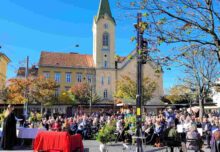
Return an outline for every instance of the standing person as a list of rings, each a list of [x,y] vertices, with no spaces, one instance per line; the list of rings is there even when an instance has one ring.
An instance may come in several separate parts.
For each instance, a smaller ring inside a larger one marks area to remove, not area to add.
[[[5,117],[3,125],[2,140],[2,145],[1,145],[4,151],[5,150],[12,150],[14,145],[15,145],[16,141],[16,120],[15,116],[13,112],[14,108],[12,105],[8,105],[7,109],[5,113]]]
[[[203,128],[207,143],[207,148],[211,148],[210,143],[211,139],[212,131],[213,126],[211,124],[208,120],[208,118],[203,118],[202,128]]]

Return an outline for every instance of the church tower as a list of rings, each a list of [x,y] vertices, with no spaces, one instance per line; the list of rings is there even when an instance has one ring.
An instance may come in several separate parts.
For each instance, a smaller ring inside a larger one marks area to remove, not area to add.
[[[95,16],[93,23],[93,58],[96,70],[96,91],[99,96],[105,101],[111,101],[113,100],[113,96],[115,89],[115,36],[115,28],[116,24],[111,12],[109,2],[108,0],[100,0],[99,8],[97,16]]]
[[[98,12],[97,16],[95,16],[93,23],[93,58],[96,68],[114,68],[115,60],[114,61],[115,51],[115,26],[116,24],[111,12],[108,0],[100,0],[100,3]]]

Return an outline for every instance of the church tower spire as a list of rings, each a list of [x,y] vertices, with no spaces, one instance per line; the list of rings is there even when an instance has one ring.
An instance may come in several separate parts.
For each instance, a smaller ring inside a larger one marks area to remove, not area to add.
[[[109,2],[108,0],[100,0],[99,8],[98,11],[97,16],[95,16],[93,24],[93,58],[95,65],[96,68],[101,68],[105,69],[114,68],[115,66],[115,58],[114,60],[115,52],[115,27],[116,25],[115,20],[112,15],[110,7]]]
[[[100,2],[98,12],[94,19],[93,24],[93,60],[95,65],[96,71],[96,91],[100,97],[101,97],[105,100],[113,99],[113,96],[115,88],[115,35],[115,27],[116,25],[115,20],[112,15],[112,14],[108,0],[100,0]]]
[[[111,10],[109,4],[108,0],[101,0],[100,3],[98,12],[96,20],[97,23],[102,17],[103,19],[105,15],[108,15],[109,19],[113,21],[115,24],[115,20],[112,16]]]

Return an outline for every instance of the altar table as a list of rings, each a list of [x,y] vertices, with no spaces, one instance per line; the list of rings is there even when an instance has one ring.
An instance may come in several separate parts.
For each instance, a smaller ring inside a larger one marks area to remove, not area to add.
[[[83,152],[83,145],[81,135],[75,135],[71,136],[66,132],[59,132],[47,131],[43,131],[38,133],[35,139],[33,147],[34,151],[46,151],[69,152],[75,151],[76,149],[80,149],[80,152]]]
[[[26,139],[35,139],[36,136],[38,132],[46,130],[43,128],[30,128],[18,127],[16,131],[17,135],[17,138]],[[2,128],[0,128],[0,137],[2,137]]]

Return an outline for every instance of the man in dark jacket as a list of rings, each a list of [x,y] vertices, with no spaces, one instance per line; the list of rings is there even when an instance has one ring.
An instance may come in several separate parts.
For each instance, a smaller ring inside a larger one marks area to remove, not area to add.
[[[12,150],[14,145],[16,144],[16,120],[15,116],[13,112],[14,108],[13,106],[9,105],[7,108],[6,112],[5,113],[5,117],[3,125],[2,140],[2,145],[1,145],[3,150]]]
[[[210,146],[211,136],[212,126],[210,122],[209,123],[208,118],[204,118],[203,120],[202,127],[203,128],[207,143],[207,148],[212,148]]]

